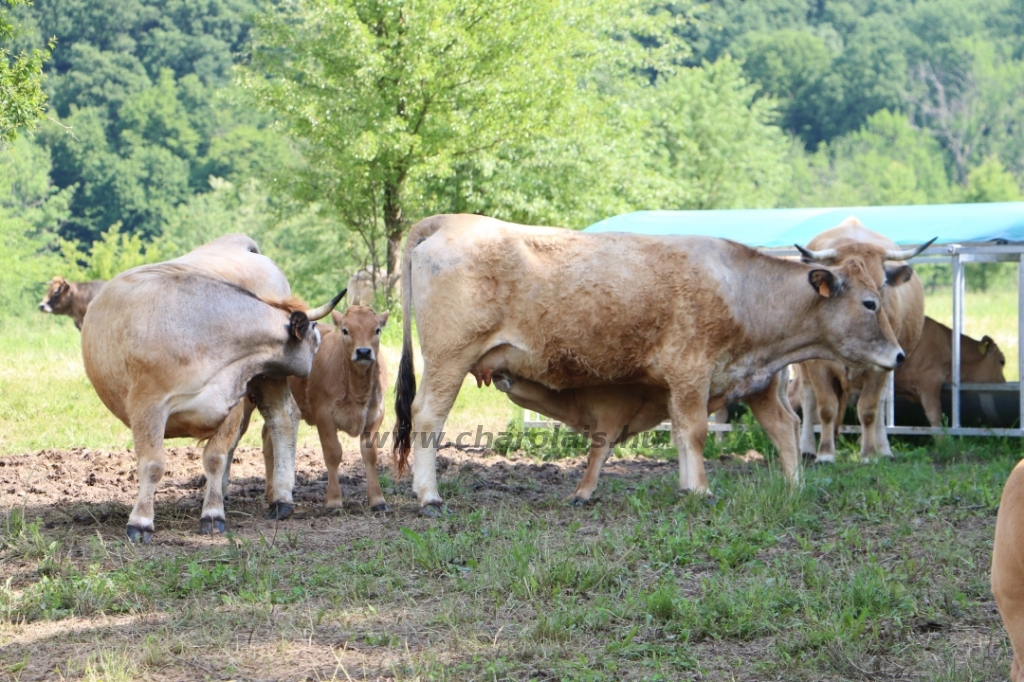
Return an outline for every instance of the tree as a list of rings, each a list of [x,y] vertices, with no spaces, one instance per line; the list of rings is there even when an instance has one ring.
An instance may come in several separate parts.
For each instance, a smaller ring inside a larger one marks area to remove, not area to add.
[[[592,35],[587,12],[564,0],[522,3],[505,0],[414,0],[396,3],[379,0],[302,0],[258,19],[251,63],[244,71],[243,82],[301,143],[307,166],[278,181],[306,202],[322,202],[361,236],[371,254],[380,235],[386,242],[386,268],[395,274],[401,241],[413,216],[448,207],[423,205],[423,195],[481,156],[494,155],[549,137],[560,110],[576,96],[580,81],[589,75]]]
[[[772,100],[754,98],[756,87],[749,84],[737,63],[727,57],[714,64],[705,64],[699,68],[686,68],[658,81],[647,95],[649,120],[645,131],[647,163],[661,181],[657,208],[686,209],[743,208],[772,206],[788,177],[788,168],[784,162],[787,146],[785,138],[770,122],[776,117]]]
[[[52,43],[48,43],[46,49],[35,49],[14,54],[5,47],[0,47],[0,142],[16,139],[19,130],[33,125],[43,114],[46,98],[42,88],[42,67]],[[6,11],[0,11],[0,40],[9,41],[16,35],[16,28]],[[29,4],[29,0],[2,0],[9,8]]]

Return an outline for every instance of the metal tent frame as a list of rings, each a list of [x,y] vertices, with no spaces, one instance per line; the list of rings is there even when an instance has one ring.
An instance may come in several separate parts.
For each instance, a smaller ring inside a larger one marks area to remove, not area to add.
[[[932,435],[1024,437],[1024,380],[1024,350],[1021,346],[1024,339],[1024,242],[1010,243],[972,243],[932,246],[915,259],[913,263],[950,261],[952,270],[953,317],[952,332],[952,345],[951,420],[948,427],[900,426],[895,423],[894,375],[890,374],[885,409],[886,430],[889,435]],[[965,287],[965,263],[1018,262],[1018,381],[1001,384],[984,384],[960,383],[961,352],[960,341],[963,330]],[[1020,412],[1016,428],[962,427],[961,411],[962,401],[961,391],[1018,392]],[[559,423],[535,412],[523,409],[524,427],[554,429]],[[764,253],[779,257],[800,257],[796,249],[762,249]],[[735,427],[731,424],[719,424],[709,420],[708,429],[714,432],[732,431]],[[841,433],[860,433],[860,426],[844,425],[840,428]],[[671,423],[667,421],[652,429],[658,431],[671,431]],[[820,434],[820,425],[815,425],[815,431]]]

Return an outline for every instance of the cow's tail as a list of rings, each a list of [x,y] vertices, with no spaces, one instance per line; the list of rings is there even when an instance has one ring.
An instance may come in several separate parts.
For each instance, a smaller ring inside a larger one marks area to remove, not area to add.
[[[412,444],[412,423],[411,406],[416,394],[416,383],[414,371],[412,339],[412,304],[411,300],[412,288],[411,272],[412,266],[412,251],[442,227],[444,223],[442,216],[435,216],[421,221],[412,227],[406,241],[403,253],[401,282],[402,304],[403,341],[402,352],[396,383],[395,409],[396,415],[396,428],[393,452],[395,469],[398,477],[403,476],[408,467],[408,462]]]

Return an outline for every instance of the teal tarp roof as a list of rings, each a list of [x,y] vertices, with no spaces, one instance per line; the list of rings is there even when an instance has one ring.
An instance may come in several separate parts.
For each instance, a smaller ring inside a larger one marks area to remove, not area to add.
[[[1000,203],[822,208],[665,211],[640,211],[607,218],[585,229],[589,232],[614,231],[653,235],[700,235],[720,237],[757,247],[790,247],[794,244],[805,244],[821,232],[837,225],[852,215],[869,229],[887,236],[900,244],[919,244],[937,236],[937,244],[979,242],[997,240],[1024,241],[1024,202]]]

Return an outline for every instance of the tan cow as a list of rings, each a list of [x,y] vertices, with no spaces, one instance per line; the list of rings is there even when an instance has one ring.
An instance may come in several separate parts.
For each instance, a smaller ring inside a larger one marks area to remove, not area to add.
[[[288,382],[304,421],[317,427],[328,475],[326,498],[326,507],[341,507],[342,499],[338,478],[338,468],[342,458],[342,448],[337,435],[338,429],[360,438],[360,450],[366,472],[368,499],[372,511],[388,511],[377,473],[377,441],[384,416],[383,398],[387,388],[387,368],[379,349],[381,331],[388,319],[388,311],[377,314],[370,308],[354,304],[342,315],[334,311],[333,317],[337,330],[325,332],[310,373],[307,378],[289,377]]]
[[[991,588],[1005,627],[1009,635],[1014,654],[1010,674],[1010,682],[1024,682],[1024,461],[1020,461],[1012,471],[1005,485],[997,515],[991,567]]]
[[[82,330],[82,352],[87,375],[105,405],[132,430],[138,462],[139,494],[126,526],[130,540],[148,542],[153,534],[153,498],[164,469],[163,439],[184,436],[207,441],[202,458],[207,480],[199,532],[224,531],[223,495],[229,474],[230,455],[242,434],[254,405],[264,415],[264,453],[268,470],[267,493],[272,518],[285,518],[291,513],[298,412],[287,386],[286,375],[307,375],[321,338],[313,320],[326,316],[341,297],[310,312],[291,295],[287,280],[271,260],[261,255],[254,241],[241,235],[227,235],[172,261],[132,268],[108,282],[88,308]]]
[[[366,267],[355,272],[350,278],[347,287],[349,304],[355,305],[373,306],[377,291],[383,292],[390,284],[388,273],[384,271],[378,271],[375,278],[372,268]]]
[[[414,448],[413,483],[423,514],[440,514],[435,471],[436,449],[445,420],[466,374],[489,370],[533,381],[552,389],[635,383],[665,389],[678,452],[682,490],[708,491],[702,456],[708,413],[732,399],[764,392],[784,365],[816,357],[891,370],[905,358],[880,307],[880,294],[862,262],[854,259],[839,268],[816,267],[772,258],[740,244],[706,237],[655,237],[616,233],[591,234],[559,229],[516,225],[480,216],[442,214],[415,224],[405,246],[402,277],[403,349],[396,390],[398,472],[406,467],[410,450]],[[783,469],[793,482],[799,477],[794,421],[771,390],[765,396],[775,404],[769,412],[783,423],[763,425],[777,437]],[[412,365],[411,315],[415,306],[424,367],[421,390],[417,396]]]
[[[610,385],[552,390],[539,383],[500,373],[495,374],[485,371],[478,376],[478,382],[492,380],[498,390],[505,392],[513,403],[561,422],[578,432],[588,434],[592,441],[585,473],[570,499],[572,505],[581,505],[589,501],[596,487],[602,467],[616,445],[638,433],[652,429],[669,418],[669,391],[659,387],[639,385]],[[763,392],[743,398],[759,422],[773,428],[785,428],[788,421],[791,434],[769,433],[774,442],[785,442],[792,434],[794,444],[798,436],[798,418],[789,406],[784,387],[788,381],[788,372],[784,367]],[[770,412],[781,408],[789,413],[789,418]],[[776,394],[777,400],[770,399],[770,394]],[[715,413],[717,418],[724,408]]]
[[[895,392],[921,404],[932,427],[942,427],[941,396],[942,385],[952,380],[952,329],[926,316],[920,340],[913,351],[909,353],[905,364],[895,371]],[[994,341],[987,335],[980,341],[961,334],[961,381],[975,383],[1005,383],[1003,372],[1005,357]]]
[[[919,278],[910,266],[903,262],[921,253],[931,242],[914,249],[901,249],[889,239],[867,229],[854,218],[849,218],[838,226],[819,234],[805,248],[799,247],[805,262],[836,266],[855,260],[864,263],[870,276],[882,294],[881,306],[901,347],[911,352],[917,344],[924,320],[924,293]],[[841,396],[851,390],[860,392],[857,407],[862,430],[860,454],[861,458],[879,455],[892,456],[882,416],[879,409],[890,368],[847,367],[845,363],[816,360],[805,363],[799,370],[803,387],[802,408],[804,417],[801,438],[802,453],[816,456],[818,462],[833,462],[835,458],[835,433],[842,416],[839,412]],[[822,428],[820,444],[816,448],[813,427],[815,409]]]
[[[50,282],[45,296],[38,306],[40,311],[59,315],[67,315],[72,318],[77,329],[81,330],[84,317],[89,304],[105,284],[105,280],[96,280],[88,282],[69,282],[61,276],[55,276]]]

